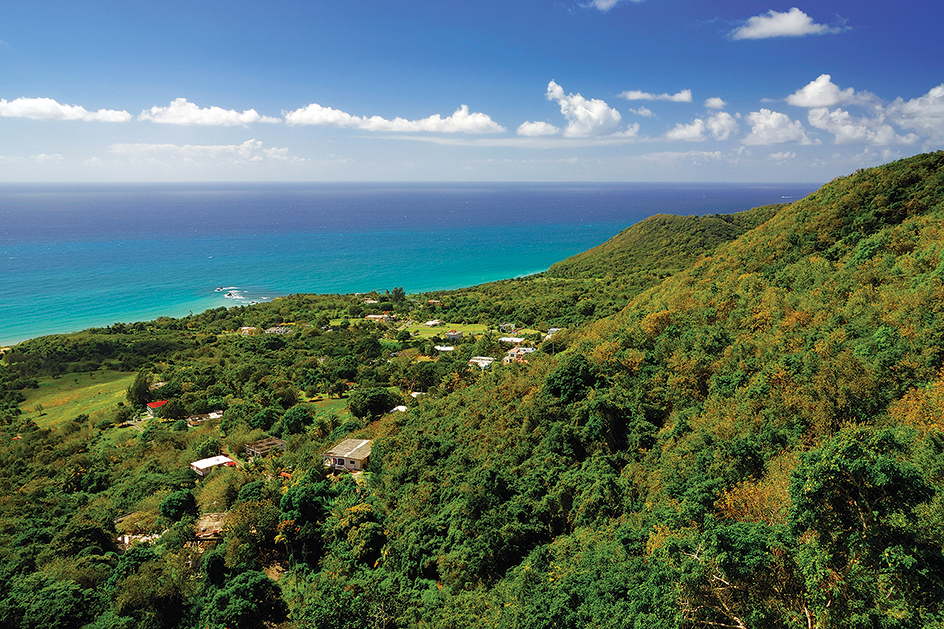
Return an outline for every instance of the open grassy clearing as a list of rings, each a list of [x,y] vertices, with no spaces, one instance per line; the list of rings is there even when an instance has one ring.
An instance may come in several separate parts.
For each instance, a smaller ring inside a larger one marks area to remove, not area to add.
[[[133,373],[110,371],[94,371],[96,372],[73,373],[57,378],[39,378],[39,389],[25,389],[26,400],[21,406],[24,418],[32,420],[41,427],[48,428],[58,427],[82,414],[87,414],[94,420],[109,416],[118,403],[127,403],[126,390],[137,374]]]
[[[445,323],[440,326],[429,327],[421,323],[417,324],[409,325],[404,328],[416,336],[423,338],[430,338],[439,335],[443,336],[448,332],[454,330],[462,332],[465,334],[473,334],[478,335],[483,333],[489,329],[485,324],[455,324]]]

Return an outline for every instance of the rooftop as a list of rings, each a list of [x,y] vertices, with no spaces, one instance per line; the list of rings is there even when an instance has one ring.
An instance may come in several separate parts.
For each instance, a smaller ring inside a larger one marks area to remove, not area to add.
[[[366,459],[370,455],[372,440],[360,439],[347,439],[325,452],[325,456],[333,456],[343,458],[359,459],[361,460]]]

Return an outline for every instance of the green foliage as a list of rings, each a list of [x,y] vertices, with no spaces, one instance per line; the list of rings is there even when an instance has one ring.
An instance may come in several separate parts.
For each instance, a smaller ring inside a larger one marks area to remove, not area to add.
[[[351,392],[349,396],[351,413],[356,417],[374,419],[402,403],[402,399],[396,394],[386,388],[378,387],[358,389]]]
[[[210,627],[226,627],[236,629],[252,629],[266,623],[277,623],[283,621],[286,615],[286,608],[280,596],[279,586],[260,571],[247,571],[236,576],[217,592],[209,602],[205,615]]]
[[[364,296],[296,295],[268,303],[33,340],[13,348],[0,366],[0,555],[0,626],[173,627],[271,626],[288,619],[296,627],[688,627],[703,626],[934,627],[944,619],[944,477],[941,399],[944,356],[944,153],[933,153],[854,173],[793,204],[709,217],[653,217],[542,275],[406,299],[399,290],[371,296],[416,321],[435,318],[476,323],[476,337],[445,356],[405,332],[342,318],[364,314]],[[36,425],[28,409],[40,403],[51,413],[53,396],[83,396],[94,379],[115,381],[102,365],[127,369],[117,390],[143,394],[150,378],[168,383],[160,395],[190,412],[223,411],[223,418],[180,431],[152,421],[144,431],[110,424],[130,418],[131,405],[96,407],[90,393],[48,424]],[[519,333],[543,348],[523,363],[470,371],[465,364],[473,354],[502,355],[496,325],[568,326],[548,341],[532,330]],[[188,463],[223,451],[238,454],[246,443],[273,434],[288,438],[286,453],[218,471],[197,483]],[[374,440],[369,473],[328,475],[321,457],[330,446],[351,435]],[[199,553],[190,543],[196,514],[229,512],[215,547]],[[280,324],[291,326],[293,334],[241,336],[238,327]],[[120,553],[112,542],[118,534],[161,536]],[[417,389],[408,413],[386,413]],[[260,572],[285,570],[277,584]],[[319,398],[346,393],[353,382],[348,401]]]
[[[196,513],[196,500],[193,494],[189,489],[185,489],[170,494],[160,503],[160,514],[173,521],[179,520],[186,515],[192,515]]]

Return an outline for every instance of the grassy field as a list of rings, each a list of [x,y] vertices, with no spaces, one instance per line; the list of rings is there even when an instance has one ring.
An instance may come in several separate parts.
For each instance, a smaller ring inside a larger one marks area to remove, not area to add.
[[[465,334],[472,334],[479,335],[485,332],[489,327],[483,324],[451,324],[447,323],[441,326],[432,327],[428,327],[420,323],[421,324],[408,326],[404,328],[416,336],[423,338],[430,338],[437,335],[441,335],[445,337],[446,332],[453,330],[461,331]]]
[[[54,428],[72,420],[80,414],[88,414],[94,422],[109,416],[119,402],[127,403],[126,390],[137,374],[112,371],[97,371],[93,372],[68,374],[58,378],[39,378],[39,389],[28,389],[24,391],[27,399],[21,406],[24,418],[33,420],[37,425],[46,428]]]

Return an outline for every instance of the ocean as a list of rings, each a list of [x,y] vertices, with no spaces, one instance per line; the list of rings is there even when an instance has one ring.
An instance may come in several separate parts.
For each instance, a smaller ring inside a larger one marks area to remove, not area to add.
[[[240,305],[294,293],[352,293],[403,287],[408,293],[461,287],[536,273],[569,256],[598,245],[631,224],[655,213],[693,214],[730,213],[765,204],[796,200],[819,188],[817,184],[477,184],[118,184],[0,185],[0,346],[43,335],[200,312],[215,307]]]

